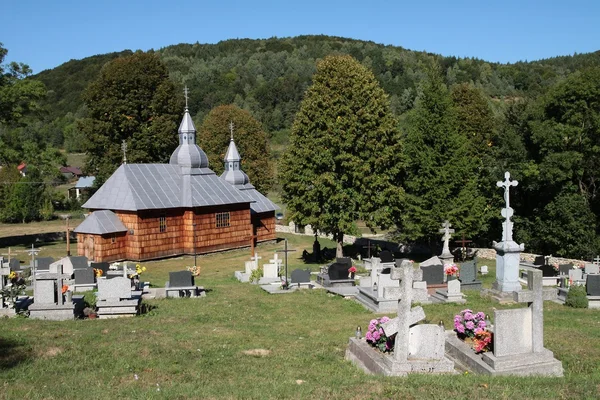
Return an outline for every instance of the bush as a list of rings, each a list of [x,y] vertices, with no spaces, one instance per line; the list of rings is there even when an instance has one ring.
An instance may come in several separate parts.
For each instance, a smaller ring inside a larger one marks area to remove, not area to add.
[[[575,308],[588,308],[588,301],[585,287],[577,285],[571,287],[568,292],[566,298],[565,305]]]

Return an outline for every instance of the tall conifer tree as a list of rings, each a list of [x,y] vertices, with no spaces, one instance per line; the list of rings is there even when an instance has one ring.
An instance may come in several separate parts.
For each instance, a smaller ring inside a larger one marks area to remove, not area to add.
[[[337,242],[337,255],[342,256],[342,234],[351,232],[357,220],[362,219],[371,227],[384,226],[390,223],[393,211],[397,209],[403,190],[394,183],[398,181],[401,164],[399,162],[400,147],[396,122],[392,115],[388,97],[379,85],[372,72],[350,56],[329,56],[318,63],[312,86],[307,91],[293,125],[288,148],[281,161],[281,179],[283,190],[283,198],[287,205],[290,218],[300,225],[310,224],[319,231],[332,234]]]
[[[452,223],[457,232],[463,232],[468,236],[475,235],[483,229],[483,218],[486,202],[479,190],[479,176],[477,172],[477,163],[466,135],[460,132],[456,110],[454,106],[449,92],[443,82],[437,66],[428,71],[428,78],[423,82],[422,91],[415,108],[408,117],[408,126],[404,142],[404,156],[406,163],[404,185],[406,196],[403,212],[398,217],[399,236],[401,240],[417,241],[431,243],[440,239],[438,231],[442,222],[447,219]]]

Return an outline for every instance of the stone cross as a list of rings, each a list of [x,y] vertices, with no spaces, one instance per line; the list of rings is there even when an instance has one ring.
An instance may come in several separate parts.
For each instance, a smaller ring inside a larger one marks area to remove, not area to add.
[[[34,247],[33,243],[31,249],[27,250],[27,252],[31,257],[31,268],[32,284],[35,280],[35,272],[36,274],[35,265],[35,257],[40,251],[40,249],[34,248]]]
[[[0,308],[4,308],[5,304],[4,294],[3,293],[5,276],[8,276],[10,273],[10,269],[6,263],[7,267],[5,267],[3,262],[0,261]]]
[[[593,262],[596,264],[600,264],[600,256],[596,256],[596,258],[594,258]],[[10,247],[9,249],[9,254],[10,252]]]
[[[273,259],[268,260],[271,264],[275,264],[277,267],[277,268],[278,273],[283,262],[283,260],[279,259],[278,254],[276,253],[274,253]]]
[[[455,232],[455,230],[449,228],[452,226],[447,219],[446,219],[442,225],[442,229],[439,230],[439,233],[443,233],[442,241],[444,242],[442,254],[450,254],[449,245],[449,239],[451,238],[451,234]]]
[[[258,263],[261,258],[262,260],[262,257],[260,257],[259,258],[258,253],[255,253],[253,257],[251,257],[251,260],[255,263],[255,267],[258,268]]]
[[[531,324],[532,346],[533,352],[541,352],[544,348],[543,337],[544,333],[543,324],[543,277],[541,270],[527,268],[527,290],[514,293],[514,300],[518,302],[527,303],[529,308],[531,308]]]
[[[516,187],[518,185],[518,181],[514,180],[510,181],[510,174],[507,170],[505,173],[505,181],[497,181],[497,187],[504,187],[504,198],[506,203],[506,207],[502,210],[501,215],[505,217],[505,221],[503,225],[503,233],[502,240],[505,242],[512,241],[512,230],[513,224],[511,220],[514,210],[510,206],[509,189],[512,185]]]
[[[415,324],[426,317],[422,307],[411,308],[413,293],[413,281],[414,273],[411,261],[403,260],[400,266],[392,268],[390,278],[396,280],[401,280],[400,285],[400,298],[398,304],[397,317],[382,325],[387,337],[397,333],[395,342],[394,353],[395,360],[398,362],[407,362],[409,353],[409,336],[410,326]]]

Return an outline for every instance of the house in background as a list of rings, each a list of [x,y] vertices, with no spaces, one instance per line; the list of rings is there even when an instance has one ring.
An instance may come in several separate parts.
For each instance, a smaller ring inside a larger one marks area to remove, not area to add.
[[[205,253],[248,246],[251,240],[260,242],[275,239],[275,211],[278,207],[255,189],[249,182],[247,175],[240,170],[240,157],[232,138],[225,161],[226,170],[220,178],[209,168],[207,155],[195,142],[196,130],[187,107],[178,130],[179,144],[173,153],[168,164],[122,164],[95,194],[82,206],[91,212],[76,229],[78,254],[97,262],[123,260],[145,260],[185,254]]]
[[[80,178],[83,174],[80,168],[71,166],[64,166],[59,168],[59,170],[62,175],[69,181],[76,178]]]
[[[79,200],[83,194],[87,194],[91,193],[91,192],[95,178],[94,176],[88,176],[84,177],[80,177],[74,187],[68,189],[68,199],[75,199]]]

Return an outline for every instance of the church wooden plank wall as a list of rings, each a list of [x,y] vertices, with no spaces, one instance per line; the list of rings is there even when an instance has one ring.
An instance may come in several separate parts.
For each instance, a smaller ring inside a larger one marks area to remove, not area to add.
[[[255,233],[257,236],[257,241],[261,241],[274,240],[276,237],[275,227],[276,223],[275,218],[274,211],[263,213],[253,215],[252,222],[255,227]]]
[[[114,211],[129,231],[118,234],[98,235],[78,234],[78,254],[87,256],[95,261],[138,260],[145,260],[177,255],[194,253],[194,223],[195,225],[195,249],[198,254],[248,246],[254,223],[257,241],[275,240],[275,221],[274,212],[264,213],[251,216],[248,204],[241,204],[191,209],[182,209],[152,210],[135,212],[127,211]],[[216,215],[223,212],[229,212],[229,227],[216,227]],[[161,233],[160,220],[162,216],[166,220],[166,230]]]

